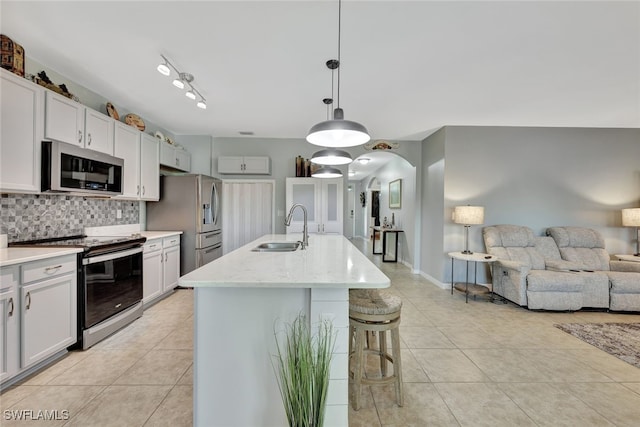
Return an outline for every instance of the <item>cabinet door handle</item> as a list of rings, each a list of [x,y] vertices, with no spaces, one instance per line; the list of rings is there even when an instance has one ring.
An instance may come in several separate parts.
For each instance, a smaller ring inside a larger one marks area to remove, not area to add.
[[[325,230],[325,226],[323,223],[322,225],[322,230],[323,234]]]
[[[31,301],[31,297],[30,292],[31,291],[27,292],[25,300],[26,300],[26,308],[27,310],[30,309]]]
[[[91,145],[92,139],[91,135],[89,132],[87,136],[88,140],[87,141],[88,145]]]
[[[62,265],[56,265],[58,266],[53,266],[45,268],[45,272],[48,272],[52,270],[56,270],[62,267]]]
[[[14,309],[14,305],[13,298],[10,298],[8,302],[10,309],[9,307],[8,316],[9,317],[13,316]]]
[[[141,194],[140,193],[140,185],[137,185],[137,195]]]
[[[168,253],[166,253],[165,256],[165,262],[169,261],[168,260]]]
[[[317,227],[317,231],[320,232],[320,224],[318,224]]]
[[[142,195],[145,195],[145,187],[143,184],[142,189]]]

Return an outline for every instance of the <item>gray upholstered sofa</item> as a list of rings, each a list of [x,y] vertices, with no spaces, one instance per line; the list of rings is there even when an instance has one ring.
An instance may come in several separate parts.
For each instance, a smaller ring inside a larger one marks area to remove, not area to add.
[[[640,263],[616,261],[609,261],[609,256],[604,249],[604,241],[601,235],[593,230],[575,227],[553,227],[548,230],[549,237],[535,235],[529,227],[511,225],[496,225],[483,228],[483,235],[487,252],[499,258],[492,266],[492,286],[495,293],[515,303],[532,309],[555,310],[578,310],[582,308],[607,308],[624,311],[640,311]]]
[[[574,264],[570,268],[580,270],[585,279],[585,283],[606,283],[609,291],[609,309],[616,311],[640,311],[640,262],[618,261],[610,259],[610,255],[606,252],[604,239],[600,233],[592,229],[580,227],[550,227],[546,233],[552,237],[559,249],[562,259]]]

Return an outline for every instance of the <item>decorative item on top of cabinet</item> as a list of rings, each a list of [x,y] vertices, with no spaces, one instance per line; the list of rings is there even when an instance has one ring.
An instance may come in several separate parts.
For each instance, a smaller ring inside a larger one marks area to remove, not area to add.
[[[135,127],[140,131],[144,131],[146,127],[144,121],[137,115],[132,113],[128,113],[124,118],[124,122],[128,125]]]
[[[218,173],[223,174],[242,174],[265,175],[271,174],[270,169],[270,158],[266,156],[225,156],[218,158]]]
[[[106,109],[107,113],[109,116],[110,117],[117,121],[119,121],[119,115],[115,107],[111,102],[107,102],[106,105]]]
[[[24,77],[25,73],[24,52],[23,47],[4,34],[0,34],[0,39],[1,67],[19,76]]]

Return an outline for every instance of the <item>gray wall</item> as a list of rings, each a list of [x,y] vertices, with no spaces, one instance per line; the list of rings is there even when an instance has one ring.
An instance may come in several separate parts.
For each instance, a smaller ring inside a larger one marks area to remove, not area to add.
[[[438,254],[437,243],[430,244],[431,252],[424,254],[423,271],[442,281],[450,282],[450,265],[446,253],[463,249],[463,227],[451,222],[451,212],[455,205],[474,204],[485,206],[485,225],[502,224],[517,224],[531,227],[536,234],[542,235],[547,227],[569,225],[590,227],[598,230],[604,235],[608,253],[632,253],[633,229],[621,227],[621,208],[640,206],[640,129],[529,128],[509,127],[472,127],[450,126],[424,140],[425,153],[422,164],[425,169],[443,159],[440,147],[444,138],[444,162],[443,203],[440,218],[423,216],[423,236],[431,234],[437,238],[438,230],[443,230],[442,246]],[[485,251],[481,234],[482,226],[471,226],[470,249],[476,251]],[[437,211],[439,200],[434,200],[427,182],[424,188],[427,200],[423,202],[431,213],[432,206]],[[479,268],[479,281],[490,281],[486,270]],[[462,280],[463,269],[455,272],[456,280]]]
[[[191,173],[208,175],[212,175],[211,167],[212,163],[211,161],[213,154],[213,137],[206,135],[178,135],[175,140],[191,153]]]

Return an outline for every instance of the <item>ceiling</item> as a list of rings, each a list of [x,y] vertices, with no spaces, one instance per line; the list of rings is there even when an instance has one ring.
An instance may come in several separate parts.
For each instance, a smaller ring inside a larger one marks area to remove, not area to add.
[[[342,33],[340,106],[344,108],[346,119],[358,121],[368,127],[373,139],[419,140],[445,125],[561,126],[580,127],[640,127],[640,2],[591,1],[492,2],[376,1],[345,0],[342,6]],[[331,73],[325,66],[326,60],[337,57],[338,1],[121,1],[1,1],[1,30],[25,48],[26,55],[93,91],[178,135],[240,136],[241,131],[253,131],[256,138],[304,138],[310,126],[328,117],[322,99],[331,96]],[[195,75],[194,85],[207,99],[208,109],[200,110],[156,70],[162,53],[181,70]]]

